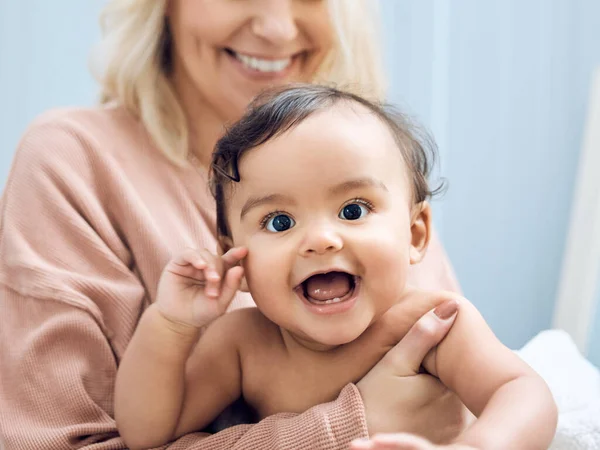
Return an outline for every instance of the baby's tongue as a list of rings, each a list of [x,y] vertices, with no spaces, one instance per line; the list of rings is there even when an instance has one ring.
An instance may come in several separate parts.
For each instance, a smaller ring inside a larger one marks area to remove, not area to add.
[[[310,277],[305,283],[305,291],[307,296],[313,300],[324,301],[336,298],[340,298],[347,294],[351,288],[350,276],[348,274],[339,272],[331,272],[326,274],[321,274]]]

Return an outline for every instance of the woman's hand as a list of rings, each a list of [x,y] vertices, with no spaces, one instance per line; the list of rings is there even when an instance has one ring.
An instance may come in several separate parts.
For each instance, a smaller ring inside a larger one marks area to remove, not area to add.
[[[469,413],[460,400],[436,378],[421,371],[421,364],[428,353],[443,340],[456,318],[458,303],[455,299],[450,298],[435,309],[427,313],[417,321],[400,342],[393,348],[357,384],[364,403],[369,434],[407,432],[423,436],[434,442],[450,442],[460,434],[465,427]]]
[[[460,444],[438,445],[434,444],[427,440],[414,435],[403,433],[397,434],[383,434],[375,435],[372,439],[356,440],[351,443],[350,450],[478,450],[473,447]]]

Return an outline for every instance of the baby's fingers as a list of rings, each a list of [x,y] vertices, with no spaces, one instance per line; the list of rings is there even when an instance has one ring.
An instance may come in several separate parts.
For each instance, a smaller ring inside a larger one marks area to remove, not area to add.
[[[214,255],[206,249],[195,249],[189,248],[173,259],[173,272],[179,275],[193,279],[204,285],[204,292],[207,297],[216,298],[219,296],[221,277],[223,263]]]
[[[197,269],[202,270],[207,267],[208,263],[205,259],[200,251],[192,248],[188,248],[180,254],[173,259],[173,263],[180,266],[192,266]]]
[[[218,298],[220,294],[220,288],[223,271],[223,264],[220,258],[217,257],[205,249],[199,251],[204,261],[206,261],[206,265],[204,269],[205,287],[205,296],[212,298]]]
[[[245,247],[233,247],[224,254],[221,258],[223,262],[224,266],[224,271],[226,272],[232,267],[236,266],[246,257],[248,253],[248,249]]]
[[[225,311],[235,295],[238,292],[244,272],[244,269],[240,266],[236,266],[229,269],[225,276],[225,278],[222,286],[221,293],[219,300],[218,300],[222,311]]]

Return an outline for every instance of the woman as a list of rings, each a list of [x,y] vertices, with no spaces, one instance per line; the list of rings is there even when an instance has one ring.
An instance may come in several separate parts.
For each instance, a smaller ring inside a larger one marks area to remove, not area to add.
[[[216,248],[214,203],[207,189],[207,167],[213,146],[224,125],[236,119],[253,96],[271,84],[317,80],[360,86],[362,95],[382,96],[381,72],[367,6],[371,1],[233,0],[111,0],[105,8],[101,79],[103,107],[49,112],[31,125],[19,145],[2,199],[0,255],[0,381],[0,442],[5,449],[124,448],[114,424],[112,395],[116,369],[142,311],[154,300],[159,273],[173,253],[187,246]],[[198,432],[173,443],[172,449],[264,448],[269,446],[295,448],[345,448],[352,439],[383,431],[421,431],[434,440],[460,429],[455,400],[433,377],[415,374],[426,352],[440,340],[451,325],[426,315],[390,353],[387,364],[379,364],[357,386],[348,385],[335,402],[316,407],[302,414],[273,416],[256,425],[241,425],[208,437]],[[413,272],[413,283],[433,289],[457,289],[439,242],[434,242],[428,260]],[[252,305],[251,298],[238,295],[233,307]],[[402,361],[410,373],[388,361]],[[389,389],[381,393],[381,383],[388,383]]]

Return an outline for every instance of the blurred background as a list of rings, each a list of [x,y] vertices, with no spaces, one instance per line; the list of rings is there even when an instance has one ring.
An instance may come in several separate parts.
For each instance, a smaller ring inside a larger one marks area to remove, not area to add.
[[[600,65],[600,0],[382,0],[383,36],[390,89],[389,99],[412,113],[433,132],[441,150],[440,174],[450,182],[448,192],[434,203],[435,222],[466,296],[476,305],[504,343],[517,349],[541,330],[553,327],[570,219],[574,203],[594,69]],[[16,144],[28,123],[44,110],[58,106],[91,105],[96,101],[96,86],[87,69],[89,50],[99,37],[98,16],[103,0],[0,0],[0,185],[4,185]],[[582,312],[586,325],[580,344],[596,364],[600,364],[600,306],[600,282],[594,283],[594,304]]]

